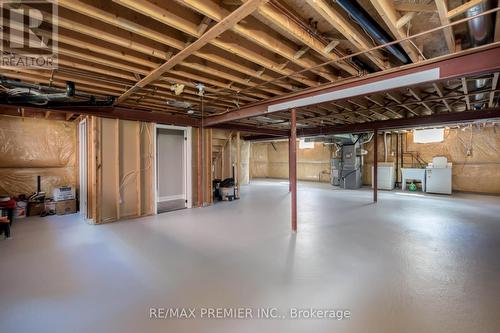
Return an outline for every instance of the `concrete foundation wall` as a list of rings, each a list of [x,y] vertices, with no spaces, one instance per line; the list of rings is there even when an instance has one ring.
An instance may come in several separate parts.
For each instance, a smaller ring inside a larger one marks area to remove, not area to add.
[[[414,143],[412,132],[403,133],[403,151],[412,152],[415,157],[418,152],[419,157],[426,162],[431,162],[434,156],[446,156],[449,162],[453,162],[452,179],[452,186],[454,191],[500,194],[500,127],[471,126],[466,127],[445,129],[445,138],[443,142],[426,144]],[[363,183],[371,186],[371,166],[373,162],[373,141],[364,146],[369,152],[364,159]],[[387,158],[389,162],[394,161],[396,156],[396,134],[387,134],[387,141],[388,151]],[[383,134],[378,137],[379,144],[378,149],[379,153],[378,161],[384,161],[384,145]],[[407,154],[405,160],[405,167],[410,167],[411,159]]]
[[[453,165],[452,187],[454,191],[500,194],[500,128],[489,125],[488,127],[474,125],[458,128],[445,129],[445,138],[443,142],[426,144],[414,143],[412,131],[403,134],[403,150],[417,155],[427,163],[432,161],[433,156],[446,156]],[[268,142],[258,143],[251,143],[250,174],[252,178],[288,178],[288,141],[279,141],[272,144]],[[303,180],[321,181],[325,182],[329,181],[331,147],[316,142],[314,149],[298,149],[298,163],[297,167],[298,179]],[[364,157],[363,183],[371,186],[371,168],[373,161],[373,141],[363,146],[368,152]],[[400,155],[400,148],[396,148],[396,133],[387,135],[387,162],[396,161],[396,149]],[[379,135],[378,162],[384,162],[384,144],[383,135]],[[411,158],[409,154],[405,154],[405,167],[411,167]]]
[[[267,142],[263,143],[252,143],[250,163],[250,174],[252,178],[274,178],[287,179],[289,174],[288,165],[288,142],[284,141],[279,141],[272,144]],[[297,176],[299,180],[318,181],[329,182],[331,147],[320,143],[315,143],[314,148],[308,149],[297,149]]]

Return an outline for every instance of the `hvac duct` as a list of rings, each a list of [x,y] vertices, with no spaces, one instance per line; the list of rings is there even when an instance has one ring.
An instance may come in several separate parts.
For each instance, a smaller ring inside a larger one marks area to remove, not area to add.
[[[107,97],[99,99],[92,95],[77,93],[75,91],[75,86],[74,82],[68,81],[64,90],[58,88],[26,83],[1,77],[0,80],[0,103],[9,104],[24,105],[29,104],[49,107],[68,106],[76,106],[80,107],[91,106],[111,106],[113,102],[113,97]]]
[[[475,47],[490,43],[493,41],[494,27],[492,14],[488,15],[485,15],[468,21],[469,36],[471,47]],[[466,11],[466,17],[471,17],[479,14],[491,9],[492,7],[492,2],[488,0],[477,5],[471,8]],[[479,79],[474,81],[475,90],[480,90],[486,86],[486,79]],[[480,101],[485,98],[485,94],[475,95],[476,100]],[[479,109],[482,107],[482,103],[477,103],[473,105],[475,109]]]
[[[347,0],[336,0],[336,3],[361,26],[369,34],[379,43],[379,45],[388,43],[394,40],[378,25],[378,24],[358,3],[357,1]],[[407,64],[411,62],[407,54],[403,51],[399,45],[390,45],[385,48],[400,61],[405,64]]]

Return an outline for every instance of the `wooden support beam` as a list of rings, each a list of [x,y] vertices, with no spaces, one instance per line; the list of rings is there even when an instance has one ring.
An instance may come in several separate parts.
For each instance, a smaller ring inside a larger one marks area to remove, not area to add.
[[[297,151],[296,142],[297,138],[296,117],[296,109],[291,109],[290,112],[290,152],[289,157],[290,173],[289,177],[290,181],[291,199],[291,226],[293,232],[297,232],[297,169],[296,171],[297,163],[297,157],[296,155]]]
[[[113,0],[113,1],[133,10],[141,13],[162,23],[182,31],[191,36],[198,37],[197,26],[192,24],[188,21],[168,11],[164,8],[150,1],[144,0]],[[282,75],[288,75],[294,72],[290,69],[280,69],[275,61],[263,56],[258,52],[221,38],[212,40],[211,44],[226,51],[234,54]],[[267,49],[288,59],[292,61],[294,52],[289,43],[285,43],[285,41],[270,37],[268,33],[248,28],[241,24],[234,25],[235,32]],[[212,1],[198,0],[178,0],[176,1],[218,22],[226,18],[230,14],[227,10]],[[296,76],[292,79],[308,86],[317,86],[319,83],[304,76]],[[305,59],[300,59],[295,62],[304,68],[311,67],[319,63],[315,61],[309,61],[305,62]],[[291,88],[292,86],[288,84],[286,85]]]
[[[73,117],[74,113],[68,112],[65,117],[65,120],[68,121]]]
[[[435,0],[436,5],[441,23],[441,25],[446,25],[450,23],[448,16],[448,10],[447,5],[445,0]],[[450,53],[454,53],[455,51],[455,41],[454,34],[451,26],[446,28],[443,31],[448,48]]]
[[[211,18],[207,17],[204,17],[201,22],[199,26],[198,27],[198,31],[197,31],[199,35],[201,35],[205,33],[209,26],[212,21]]]
[[[453,9],[448,11],[446,15],[448,19],[448,20],[463,13],[469,9],[480,4],[486,0],[471,0]]]
[[[387,98],[388,98],[394,101],[403,108],[405,109],[412,114],[416,116],[420,115],[411,108],[403,103],[402,99],[393,92],[387,92],[386,94]]]
[[[238,22],[253,12],[263,0],[249,0],[244,4],[242,5],[228,16],[219,22],[194,42],[179,52],[158,68],[154,70],[124,93],[117,99],[115,105],[123,102],[127,99],[135,92],[158,79],[165,73],[181,62],[189,56],[200,49],[221,34],[234,26]]]
[[[435,90],[439,97],[444,98],[443,88],[442,88],[440,83],[433,83],[434,90]],[[442,99],[442,103],[445,105],[446,109],[450,112],[454,111],[453,110],[449,104],[446,100],[447,99]]]
[[[409,3],[396,3],[398,4],[394,4],[394,8],[398,11],[403,12],[418,12],[433,13],[437,12],[437,9],[434,3],[429,4]]]
[[[337,47],[340,42],[339,40],[331,40],[328,45],[324,48],[324,52],[327,53],[331,52],[333,50]]]
[[[44,118],[47,119],[50,117],[51,113],[51,111],[45,111]]]
[[[466,109],[468,110],[472,110],[471,109],[470,97],[468,95],[468,90],[467,81],[465,77],[463,77],[462,79],[461,77],[462,90],[465,96],[466,105]]]
[[[397,28],[396,24],[400,17],[393,4],[393,1],[389,0],[370,0],[370,1],[384,21],[396,39],[400,39],[406,37],[406,32],[401,28]],[[406,41],[401,43],[401,45],[408,55],[413,62],[419,62],[419,55],[414,46],[410,42]]]
[[[450,124],[456,124],[473,122],[478,120],[495,119],[500,119],[500,108],[494,108],[490,109],[486,109],[458,112],[449,112],[410,118],[394,119],[382,121],[378,121],[345,125],[326,126],[319,128],[301,129],[300,136],[306,137],[309,136],[334,134],[371,132],[375,129],[381,130],[398,129],[406,129],[429,126],[440,126]]]
[[[499,79],[499,72],[497,72],[493,74],[493,75],[491,88],[492,92],[490,92],[489,101],[489,108],[493,108],[495,105],[494,99],[496,87],[497,87]]]
[[[413,19],[417,13],[415,12],[409,12],[400,17],[396,23],[396,27],[397,29],[401,29]]]
[[[183,41],[166,34],[162,34],[157,31],[146,27],[136,22],[123,17],[117,12],[109,12],[105,6],[101,5],[97,7],[86,4],[78,0],[61,0],[57,3],[63,7],[88,16],[112,26],[114,26],[129,32],[149,39],[181,51],[184,47]],[[58,21],[59,26],[85,34],[114,44],[119,43],[123,46],[150,55],[150,52],[165,60],[170,52],[167,52],[163,55],[161,50],[157,50],[140,43],[132,42],[128,39],[108,31],[103,31],[96,27],[89,26],[76,22],[71,22],[61,17]],[[205,60],[213,62],[241,73],[255,77],[259,77],[254,70],[243,65],[237,62],[211,52],[199,50],[193,54]],[[163,13],[158,11],[158,7],[151,8],[147,7],[141,7],[140,11],[147,15],[154,13]],[[169,20],[170,25],[174,25],[175,19],[171,12],[169,17],[164,13],[166,15],[157,17],[158,21],[162,16]],[[125,6],[130,6],[134,10],[139,10],[132,6],[136,3],[142,5],[140,1],[131,1],[125,3],[119,2]],[[292,84],[283,83],[275,84],[289,90],[293,90]],[[272,75],[262,75],[262,79],[268,80],[272,79]],[[196,36],[200,36],[197,32],[191,31]]]
[[[310,49],[308,46],[304,46],[294,54],[294,59],[299,59],[307,53]]]
[[[330,25],[340,32],[346,39],[354,45],[357,50],[366,50],[374,46],[350,23],[350,22],[341,15],[332,7],[328,4],[326,0],[306,0],[307,3],[323,18],[330,23]],[[372,52],[365,54],[381,69],[385,69],[387,67],[380,53],[381,52]],[[332,41],[323,49],[323,53],[327,54],[338,45],[338,41]]]
[[[418,93],[416,88],[408,88],[408,92],[418,101],[420,102],[420,106],[421,105],[428,110],[431,114],[434,113],[432,109],[428,106],[428,104],[424,102],[422,96],[421,98],[420,93]]]
[[[296,20],[290,19],[290,13],[287,13],[281,10],[280,6],[272,2],[270,3],[266,3],[259,6],[257,13],[276,24],[293,37],[316,52],[323,57],[330,60],[334,60],[340,57],[334,53],[325,53],[324,50],[327,45],[318,38],[296,22]],[[348,63],[342,61],[333,63],[332,65],[341,69],[352,75],[358,75],[358,69]],[[243,0],[244,2],[249,0]]]

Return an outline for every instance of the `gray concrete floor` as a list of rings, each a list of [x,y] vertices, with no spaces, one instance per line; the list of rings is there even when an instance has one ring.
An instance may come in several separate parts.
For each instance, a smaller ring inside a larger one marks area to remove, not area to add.
[[[288,186],[286,182],[258,181],[242,189],[242,200],[225,202],[207,208],[183,210],[140,219],[98,226],[87,225],[74,215],[24,219],[13,226],[13,240],[0,242],[0,332],[336,332],[500,332],[500,197],[474,195],[428,196],[381,192],[378,204],[371,204],[371,193],[368,189],[355,191],[334,190],[327,184],[300,183],[299,188],[299,233],[290,234]],[[149,320],[150,306],[166,307],[275,307],[286,314],[289,308],[348,308],[352,314],[351,320],[207,320]]]

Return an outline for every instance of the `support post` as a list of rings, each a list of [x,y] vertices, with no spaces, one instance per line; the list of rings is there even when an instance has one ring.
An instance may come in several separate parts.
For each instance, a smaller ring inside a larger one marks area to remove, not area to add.
[[[292,231],[295,232],[297,231],[297,189],[296,156],[296,109],[291,109],[290,116],[291,116],[290,127],[290,150],[289,159],[290,173],[289,177],[290,181],[291,199],[291,221]]]
[[[203,205],[203,191],[202,178],[203,172],[202,153],[202,149],[203,145],[202,140],[203,130],[202,128],[198,128],[197,133],[198,131],[197,150],[197,191],[198,203],[198,207],[202,207]]]
[[[374,139],[373,160],[373,169],[374,167],[373,174],[373,180],[372,178],[373,186],[373,200],[376,204],[377,200],[378,184],[378,131],[376,128],[374,131]]]
[[[240,188],[241,168],[241,144],[240,140],[241,140],[240,136],[240,132],[238,131],[236,135],[236,173],[235,178],[237,189],[238,198],[240,195]]]
[[[396,165],[395,176],[396,182],[396,186],[399,182],[399,133],[396,133],[396,146],[395,151],[396,155],[395,159]],[[392,140],[392,137],[391,138]]]
[[[292,148],[292,143],[291,132],[289,135],[289,139],[288,146],[289,150],[288,154],[289,160],[289,192],[293,191],[292,190],[292,179],[291,181],[292,173],[292,166],[291,162]]]

